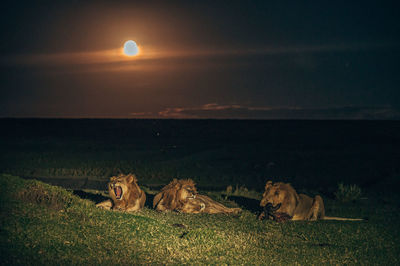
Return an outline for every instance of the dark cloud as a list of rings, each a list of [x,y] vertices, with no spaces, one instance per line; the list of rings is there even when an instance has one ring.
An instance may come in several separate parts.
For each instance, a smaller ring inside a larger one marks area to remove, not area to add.
[[[199,107],[189,108],[175,107],[177,108],[168,108],[158,113],[159,116],[163,118],[193,118],[195,119],[208,118],[227,119],[225,118],[246,119],[382,119],[387,120],[396,119],[400,119],[400,110],[389,106],[373,107],[362,107],[350,106],[326,108],[317,109],[317,108],[310,109],[290,107],[251,107],[234,104],[230,105],[219,105],[215,103],[210,103]]]

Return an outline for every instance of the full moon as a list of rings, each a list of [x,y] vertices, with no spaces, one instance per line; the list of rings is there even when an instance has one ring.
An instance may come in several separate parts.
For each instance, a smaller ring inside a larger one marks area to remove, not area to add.
[[[137,45],[135,41],[129,40],[130,41],[126,41],[124,45],[124,54],[128,55],[129,56],[134,56],[138,54],[139,50]]]

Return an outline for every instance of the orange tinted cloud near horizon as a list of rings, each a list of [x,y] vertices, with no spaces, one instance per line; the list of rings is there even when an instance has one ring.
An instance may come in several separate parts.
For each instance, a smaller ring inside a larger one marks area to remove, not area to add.
[[[136,56],[129,56],[124,54],[123,47],[119,48],[104,50],[89,52],[75,52],[61,53],[39,54],[13,55],[5,56],[1,57],[1,63],[7,65],[39,67],[62,66],[74,66],[72,65],[86,66],[84,72],[111,71],[151,70],[155,70],[161,68],[162,66],[155,67],[153,64],[146,64],[149,62],[156,60],[185,57],[191,57],[195,55],[199,56],[211,53],[198,51],[198,52],[179,50],[156,49],[151,47],[144,48],[138,44],[139,52]]]
[[[177,48],[173,49],[165,49],[154,46],[148,46],[144,47],[138,43],[139,52],[136,56],[129,56],[124,54],[123,47],[124,40],[119,48],[86,52],[70,52],[60,53],[8,55],[0,57],[0,64],[33,67],[72,67],[67,70],[63,68],[63,72],[104,72],[127,71],[154,71],[173,67],[170,63],[162,64],[162,60],[175,59],[208,58],[217,58],[221,56],[239,57],[246,55],[271,55],[282,54],[305,53],[317,53],[330,51],[370,50],[393,46],[393,44],[364,44],[360,43],[356,44],[327,45],[311,46],[299,46],[293,47],[289,46],[283,47],[269,47],[242,49],[208,49],[210,50],[192,48],[188,49]],[[78,68],[71,68],[74,66],[82,66]]]

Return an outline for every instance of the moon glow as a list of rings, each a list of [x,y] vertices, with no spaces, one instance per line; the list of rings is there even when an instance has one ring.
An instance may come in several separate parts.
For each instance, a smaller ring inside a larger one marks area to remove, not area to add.
[[[130,56],[134,56],[138,54],[139,50],[137,45],[135,41],[129,40],[130,41],[126,41],[124,45],[124,54]]]

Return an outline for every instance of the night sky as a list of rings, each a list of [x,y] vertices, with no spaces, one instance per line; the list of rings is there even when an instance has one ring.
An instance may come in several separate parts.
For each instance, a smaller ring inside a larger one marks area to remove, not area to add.
[[[0,117],[109,118],[233,118],[256,119],[400,119],[400,5],[393,1],[163,1],[14,1],[1,3],[0,84]],[[140,54],[134,57],[123,56],[122,47],[126,40],[134,40],[139,46]]]

